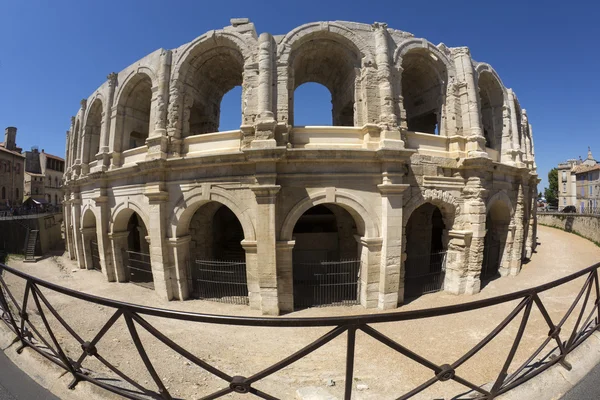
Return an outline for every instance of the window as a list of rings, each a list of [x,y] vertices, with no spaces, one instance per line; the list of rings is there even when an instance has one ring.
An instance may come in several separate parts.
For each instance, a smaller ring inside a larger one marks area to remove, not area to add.
[[[20,172],[20,163],[16,163],[15,166],[15,170],[16,174],[19,174]]]
[[[567,204],[567,202],[566,198],[563,198],[563,205],[566,206]]]
[[[566,172],[564,169],[562,172],[562,180],[563,182],[567,180],[567,177]]]
[[[19,188],[16,188],[15,191],[15,196],[16,194],[15,198],[16,196],[15,200],[18,202],[20,201],[19,190]]]
[[[39,188],[36,187],[35,189],[35,193],[36,195],[40,193],[37,192],[39,192]]]
[[[1,192],[1,196],[2,200],[6,199],[6,188],[4,187],[2,187]]]
[[[563,190],[562,191],[566,193],[567,189],[566,191],[566,182],[563,182]]]

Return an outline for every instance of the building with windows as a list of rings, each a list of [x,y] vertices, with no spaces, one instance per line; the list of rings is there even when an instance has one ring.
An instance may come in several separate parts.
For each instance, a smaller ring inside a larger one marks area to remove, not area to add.
[[[492,66],[474,60],[466,47],[448,48],[379,23],[319,22],[303,25],[284,35],[258,34],[248,19],[234,19],[231,26],[207,33],[173,50],[159,49],[120,72],[108,74],[107,81],[82,102],[67,133],[64,209],[69,253],[84,268],[100,269],[108,281],[130,281],[150,287],[166,299],[196,298],[245,304],[271,315],[316,305],[361,303],[364,307],[395,308],[411,297],[441,289],[456,294],[477,294],[483,283],[498,276],[516,275],[535,247],[537,178],[531,124],[513,89],[506,88]],[[310,81],[325,86],[331,95],[331,126],[299,126],[294,123],[295,89]],[[241,126],[234,130],[219,130],[221,98],[238,85],[241,89]]]
[[[0,143],[0,209],[6,209],[21,205],[23,199],[24,187],[24,173],[25,157],[22,153],[22,149],[16,146],[16,140],[17,128],[8,126],[5,130],[5,139],[3,143]]]
[[[600,164],[594,159],[590,148],[588,146],[588,152],[586,160],[582,160],[580,156],[579,160],[571,159],[564,163],[559,164],[558,169],[559,201],[559,210],[570,205],[575,206],[579,212],[596,212],[600,207]]]
[[[24,183],[25,195],[42,204],[55,205],[60,205],[63,199],[62,184],[62,179],[64,172],[64,159],[47,153],[43,149],[40,153],[37,147],[33,147],[30,151],[25,152],[26,160],[25,185]]]

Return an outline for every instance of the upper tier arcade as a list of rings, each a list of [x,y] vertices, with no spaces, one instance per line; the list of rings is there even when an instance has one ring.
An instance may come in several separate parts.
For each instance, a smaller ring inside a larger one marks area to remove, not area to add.
[[[159,49],[118,73],[110,73],[106,82],[82,102],[67,134],[66,181],[76,181],[96,172],[116,173],[123,168],[141,168],[140,163],[159,159],[176,161],[235,154],[250,157],[254,150],[276,149],[280,151],[300,149],[367,150],[373,151],[388,150],[452,158],[489,158],[493,162],[535,171],[532,134],[526,111],[521,106],[514,91],[505,87],[498,75],[490,65],[474,61],[466,47],[448,48],[444,44],[434,45],[409,33],[389,28],[384,23],[364,24],[340,21],[307,23],[284,35],[257,34],[253,24],[246,19],[234,19],[231,26],[210,31],[174,50]],[[332,126],[298,126],[294,124],[294,91],[305,82],[317,82],[330,90],[332,101]],[[242,86],[241,126],[237,131],[223,131],[218,128],[222,96],[236,86]]]

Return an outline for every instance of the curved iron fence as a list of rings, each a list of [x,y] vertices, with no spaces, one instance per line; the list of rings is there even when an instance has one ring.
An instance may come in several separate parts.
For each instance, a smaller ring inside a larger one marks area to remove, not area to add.
[[[382,344],[430,370],[431,378],[405,393],[399,395],[398,399],[408,399],[436,383],[452,380],[462,385],[481,399],[492,399],[530,379],[557,363],[570,368],[564,358],[599,327],[600,313],[599,307],[600,297],[598,274],[599,263],[561,279],[529,289],[491,298],[460,304],[419,310],[339,317],[309,318],[279,317],[275,318],[247,317],[202,314],[154,308],[107,299],[79,292],[53,284],[0,264],[0,304],[1,318],[16,335],[21,344],[18,350],[29,347],[67,371],[73,378],[70,388],[85,380],[129,399],[169,399],[176,398],[160,377],[141,340],[138,330],[143,329],[182,357],[223,381],[222,389],[205,395],[202,399],[216,399],[232,393],[250,393],[264,399],[277,398],[256,388],[256,383],[312,353],[341,335],[346,334],[344,399],[350,399],[353,391],[353,378],[357,331],[361,331]],[[285,327],[331,327],[328,332],[296,352],[250,376],[233,376],[211,364],[210,359],[202,359],[176,343],[146,320],[150,316],[208,324],[280,328]],[[443,364],[433,362],[409,348],[409,344],[401,343],[383,334],[373,326],[379,323],[404,321],[442,316],[482,309],[517,300],[519,304],[488,334],[459,358]],[[495,380],[485,385],[478,385],[460,376],[456,370],[485,347],[520,314],[518,329],[507,355]],[[114,313],[96,333],[86,340],[69,325],[42,292],[41,288],[113,309]],[[124,319],[131,340],[153,382],[141,384],[112,364],[99,352],[98,345],[119,319]],[[542,344],[517,368],[509,372],[534,306],[539,310],[548,329]],[[586,280],[561,319],[553,320],[539,295],[544,292],[582,277]],[[41,304],[81,346],[81,353],[77,359],[68,358]],[[92,377],[81,365],[89,357],[94,357],[121,379],[121,383]],[[4,278],[8,274],[26,281],[22,301],[18,301]],[[535,360],[551,341],[556,343],[556,354],[540,362]],[[562,329],[570,315],[577,316],[572,329]],[[43,329],[32,323],[31,312],[39,315]],[[126,389],[123,385],[124,381],[130,385]],[[575,311],[580,302],[581,310]]]

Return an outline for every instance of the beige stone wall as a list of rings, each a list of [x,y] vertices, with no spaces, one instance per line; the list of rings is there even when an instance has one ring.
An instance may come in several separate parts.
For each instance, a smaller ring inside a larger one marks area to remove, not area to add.
[[[541,213],[537,216],[539,224],[558,228],[570,232],[576,233],[596,243],[600,243],[600,216],[592,215],[584,215],[565,213]]]
[[[446,252],[444,290],[457,294],[479,292],[488,217],[494,219],[505,234],[501,273],[516,274],[535,245],[535,197],[537,186],[531,126],[513,91],[505,87],[491,66],[473,61],[467,48],[448,48],[377,23],[370,25],[339,21],[305,24],[284,35],[256,34],[252,22],[232,19],[232,26],[207,33],[174,50],[158,50],[117,74],[112,74],[93,95],[83,100],[69,130],[64,205],[70,255],[89,268],[89,238],[96,235],[107,280],[128,281],[121,254],[127,246],[127,221],[136,212],[148,231],[147,242],[156,290],[169,299],[187,299],[191,291],[190,266],[193,251],[209,242],[198,233],[211,224],[209,214],[222,204],[230,209],[242,225],[250,306],[272,315],[293,310],[293,251],[297,239],[300,247],[320,239],[294,236],[294,226],[303,214],[316,205],[333,204],[349,213],[354,223],[338,227],[345,237],[340,250],[355,251],[360,263],[359,301],[366,307],[395,308],[404,301],[407,248],[414,241],[407,230],[412,213],[427,202],[438,208],[443,218],[440,242]],[[298,127],[293,124],[293,93],[303,82],[320,82],[332,92],[332,127]],[[218,132],[218,104],[223,93],[236,85],[242,85],[242,124],[238,131]],[[144,143],[129,150],[129,136],[143,135]],[[499,208],[506,217],[501,224],[490,210]],[[86,214],[94,217],[96,225],[82,221]],[[325,235],[319,244],[324,246],[330,238]],[[433,230],[423,230],[423,241]],[[98,154],[94,154],[99,130]]]

